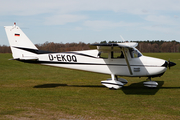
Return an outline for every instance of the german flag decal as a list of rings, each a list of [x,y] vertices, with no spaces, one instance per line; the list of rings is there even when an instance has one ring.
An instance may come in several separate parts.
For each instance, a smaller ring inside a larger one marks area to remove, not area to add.
[[[15,36],[20,36],[20,34],[15,33],[14,37]]]

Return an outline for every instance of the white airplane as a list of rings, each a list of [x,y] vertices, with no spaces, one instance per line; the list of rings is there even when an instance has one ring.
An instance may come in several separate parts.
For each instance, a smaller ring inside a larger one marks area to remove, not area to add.
[[[139,44],[134,42],[122,43],[116,43],[96,44],[92,44],[93,47],[97,46],[97,49],[93,50],[74,51],[57,53],[55,52],[50,52],[38,50],[38,49],[23,32],[15,23],[14,26],[5,26],[5,30],[9,41],[12,54],[14,60],[16,60],[28,63],[36,63],[44,65],[74,69],[87,71],[101,73],[106,74],[110,74],[111,78],[100,82],[110,89],[118,89],[124,86],[128,81],[122,78],[118,78],[118,76],[139,77],[148,77],[147,81],[142,84],[147,87],[157,87],[158,83],[154,81],[150,81],[152,77],[159,77],[163,75],[169,66],[170,67],[176,65],[175,63],[161,59],[151,57],[143,56],[135,47]]]

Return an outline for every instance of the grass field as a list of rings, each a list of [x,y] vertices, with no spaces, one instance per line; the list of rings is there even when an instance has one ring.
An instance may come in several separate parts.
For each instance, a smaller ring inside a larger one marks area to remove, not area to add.
[[[158,120],[167,119],[171,119],[175,120],[180,119],[180,53],[147,53],[143,55],[161,58],[167,60],[169,59],[177,64],[165,73],[162,77],[155,78],[151,79],[159,83],[158,88],[153,89],[149,89],[143,86],[143,82],[147,78],[138,78],[124,77],[129,83],[119,90],[110,90],[102,85],[101,85],[100,81],[110,78],[110,75],[99,74],[95,73],[52,67],[33,64],[29,64],[11,60],[7,60],[11,58],[11,54],[0,54],[0,119],[4,120],[21,119],[28,120],[32,119],[39,120],[43,119],[47,120],[52,119],[56,120],[63,119],[78,119],[82,120],[97,119],[97,120],[101,119],[105,120],[112,119],[116,120],[119,119],[160,119]]]

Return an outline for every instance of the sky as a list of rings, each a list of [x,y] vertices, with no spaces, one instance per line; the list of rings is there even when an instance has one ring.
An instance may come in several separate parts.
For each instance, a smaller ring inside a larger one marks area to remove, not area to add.
[[[15,22],[30,39],[34,44],[42,44],[46,42],[63,43],[73,43],[71,42],[80,43],[78,42],[91,43],[100,42],[105,40],[108,41],[122,41],[121,35],[126,41],[149,40],[163,40],[168,41],[175,40],[180,42],[180,0],[0,0],[0,45],[9,45],[5,31],[3,26],[13,26]]]

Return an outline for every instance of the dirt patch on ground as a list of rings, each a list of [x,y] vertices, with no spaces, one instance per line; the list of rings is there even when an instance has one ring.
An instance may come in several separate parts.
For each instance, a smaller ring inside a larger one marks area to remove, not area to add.
[[[5,119],[20,120],[40,120],[38,119],[47,120],[73,120],[71,119],[76,120],[74,119],[82,120],[91,119],[91,116],[90,118],[87,114],[87,116],[83,116],[83,117],[79,115],[80,116],[76,115],[72,115],[66,114],[62,112],[57,111],[59,112],[57,112],[47,111],[43,109],[26,108],[25,108],[26,110],[27,111],[22,111],[18,113],[10,115],[2,115],[1,114],[0,119]]]

